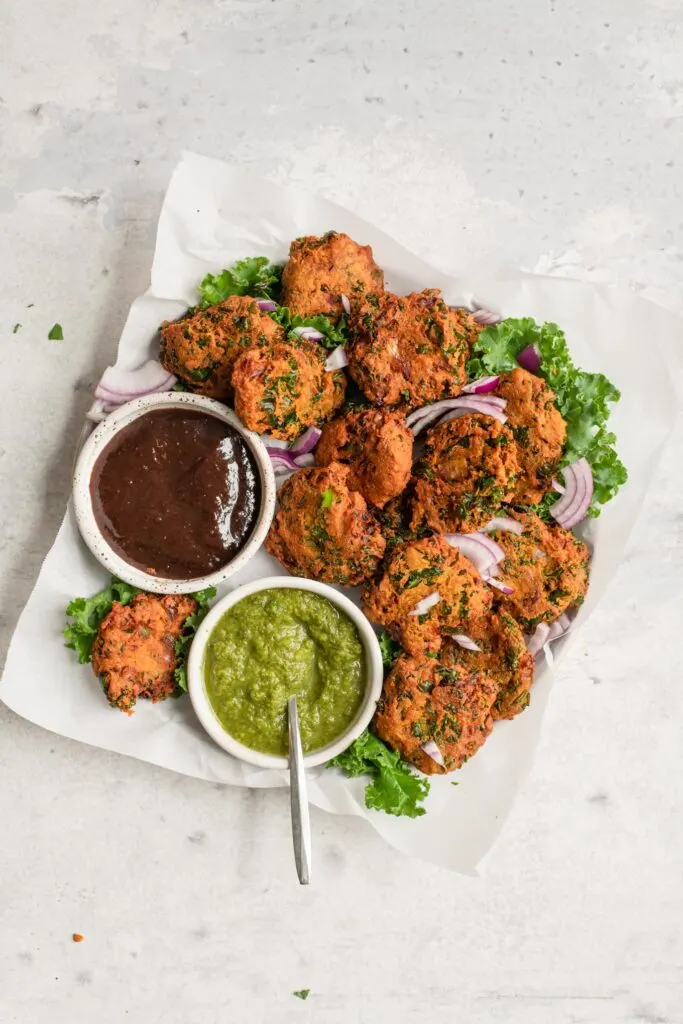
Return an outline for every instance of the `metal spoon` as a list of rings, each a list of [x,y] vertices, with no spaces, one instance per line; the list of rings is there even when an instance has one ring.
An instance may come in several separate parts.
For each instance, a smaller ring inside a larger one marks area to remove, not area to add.
[[[302,745],[299,727],[296,697],[290,697],[288,704],[290,788],[292,833],[295,859],[298,876],[301,885],[310,884],[311,862],[311,844],[310,823]]]

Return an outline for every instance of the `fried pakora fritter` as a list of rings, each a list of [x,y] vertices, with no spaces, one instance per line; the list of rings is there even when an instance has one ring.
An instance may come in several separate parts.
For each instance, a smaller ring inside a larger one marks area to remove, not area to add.
[[[506,531],[496,530],[490,534],[504,550],[506,556],[497,569],[495,574],[514,590],[510,595],[498,594],[498,601],[526,630],[532,630],[540,622],[553,623],[563,613],[581,603],[587,590],[589,554],[588,548],[569,531],[558,525],[548,525],[533,513],[516,514],[512,517],[523,523],[524,529],[521,537]]]
[[[427,527],[439,532],[472,532],[484,525],[495,515],[501,503],[513,499],[520,471],[518,446],[509,427],[486,415],[472,414],[448,421],[426,432],[423,459],[417,468],[412,507],[411,527],[415,530]]]
[[[279,507],[265,542],[266,550],[283,564],[291,574],[331,583],[354,586],[366,581],[374,574],[385,550],[385,542],[378,523],[360,493],[348,487],[350,467],[332,463],[329,467],[299,470],[286,480],[279,493]]]
[[[193,597],[169,595],[161,596],[139,593],[126,606],[115,601],[111,610],[101,622],[92,647],[92,664],[110,704],[131,714],[138,698],[146,698],[156,703],[169,697],[175,689],[174,671],[176,667],[175,643],[182,633],[186,619],[196,612],[198,605]]]
[[[444,635],[461,633],[467,634],[473,623],[487,612],[492,602],[492,592],[482,581],[472,564],[440,536],[431,537],[396,545],[386,560],[381,577],[367,586],[362,594],[362,608],[371,622],[382,626],[410,653],[415,655],[439,651]],[[436,591],[441,599],[423,615],[415,615],[415,605]]]
[[[522,369],[516,369],[502,376],[495,392],[507,401],[505,412],[509,426],[518,445],[518,455],[521,471],[515,494],[515,501],[522,505],[537,504],[551,487],[552,478],[557,469],[566,438],[566,425],[555,403],[555,395],[551,388],[539,377]]]
[[[453,648],[450,643],[441,650],[437,659],[400,655],[386,680],[373,722],[373,728],[377,735],[406,760],[426,774],[442,774],[459,768],[482,746],[493,728],[492,707],[498,693],[497,681],[482,671],[472,672],[452,656]],[[444,762],[443,766],[427,754],[423,747],[431,742],[435,744]]]
[[[370,504],[381,508],[403,491],[410,478],[412,465],[413,435],[401,413],[371,408],[362,408],[332,420],[324,428],[315,450],[316,464],[322,466],[337,462],[349,465],[351,471],[348,478],[348,487],[359,490]]]
[[[528,706],[530,690],[534,680],[534,659],[527,649],[522,629],[512,616],[502,609],[499,614],[492,614],[474,624],[468,636],[480,647],[479,653],[455,646],[452,651],[452,658],[470,672],[481,673],[494,680],[498,686],[498,693],[492,709],[493,719],[513,718]]]
[[[294,440],[308,427],[322,425],[344,401],[346,378],[342,371],[327,372],[325,367],[326,351],[314,342],[290,339],[266,348],[252,348],[243,353],[235,363],[232,373],[236,414],[250,430],[284,440]]]
[[[344,311],[341,296],[346,296],[353,307],[365,292],[381,292],[384,288],[384,274],[374,261],[371,246],[360,246],[345,234],[331,231],[321,237],[307,236],[297,239],[291,244],[289,257],[282,274],[282,301],[293,313],[304,317],[323,314],[337,321]]]
[[[229,398],[232,394],[231,377],[235,361],[245,350],[256,346],[269,345],[285,340],[285,332],[267,313],[262,311],[252,297],[231,296],[219,304],[193,313],[177,321],[162,323],[160,361],[165,368],[185,382],[192,391],[219,399]]]
[[[368,294],[349,319],[354,341],[348,347],[349,373],[367,398],[376,405],[405,405],[408,409],[420,407],[432,402],[457,395],[466,381],[465,367],[473,342],[482,328],[466,310],[447,307],[438,289],[429,289],[401,297],[390,293]]]

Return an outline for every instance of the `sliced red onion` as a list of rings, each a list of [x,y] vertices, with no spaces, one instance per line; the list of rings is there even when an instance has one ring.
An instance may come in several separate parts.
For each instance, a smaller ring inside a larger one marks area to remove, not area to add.
[[[455,634],[452,638],[458,645],[464,649],[475,652],[481,651],[481,649],[472,639],[465,635],[459,634]]]
[[[323,339],[324,335],[319,331],[311,327],[303,326],[293,328],[292,332],[306,340],[313,341],[319,341]]]
[[[86,414],[86,418],[91,421],[97,423],[102,421],[118,406],[115,404],[109,404],[100,399],[96,399]]]
[[[261,299],[257,300],[258,308],[265,312],[271,312],[277,309],[278,305],[275,301],[267,299]]]
[[[506,595],[510,595],[514,592],[514,588],[505,583],[501,580],[492,576],[486,577],[486,582]]]
[[[327,359],[326,364],[326,370],[329,372],[341,369],[348,365],[348,358],[344,346],[339,346],[333,350]]]
[[[475,413],[489,415],[504,423],[508,420],[503,411],[506,403],[504,399],[497,397],[467,395],[456,398],[443,400],[424,407],[412,413],[407,417],[406,422],[416,436],[427,426],[439,418],[440,424],[461,416]]]
[[[534,374],[539,372],[541,364],[541,356],[534,344],[531,344],[521,351],[517,357],[517,361],[521,367]]]
[[[306,454],[312,451],[315,447],[321,435],[321,430],[315,427],[310,427],[301,435],[289,449],[292,456],[297,456]]]
[[[483,394],[494,391],[500,380],[500,375],[495,376],[489,376],[481,378],[469,384],[462,388],[462,392],[468,394]]]
[[[569,529],[583,520],[590,506],[593,495],[594,483],[590,465],[584,457],[562,469],[566,491],[550,509],[551,514],[559,524],[565,528]]]
[[[427,740],[421,747],[424,753],[442,767],[445,767],[445,763],[442,755],[436,743],[432,740]]]
[[[107,367],[95,389],[95,397],[113,405],[120,405],[134,398],[149,394],[170,390],[176,382],[177,378],[162,367],[158,361],[150,360],[134,370],[126,370],[117,366]]]
[[[540,652],[546,642],[549,638],[551,627],[546,623],[543,622],[538,624],[534,632],[528,640],[526,645],[529,652],[534,656]]]
[[[346,314],[350,314],[351,308],[349,298],[345,294],[341,294],[340,297],[343,308]]]
[[[474,396],[468,396],[458,400],[461,404],[448,413],[439,421],[439,425],[448,422],[453,419],[461,417],[465,415],[478,414],[491,416],[503,424],[507,422],[507,417],[500,406],[498,401],[494,401],[484,396],[480,397]]]
[[[408,614],[410,616],[421,616],[427,614],[430,610],[433,607],[441,601],[441,597],[438,591],[432,593],[420,600]]]
[[[452,546],[456,548],[467,558],[472,562],[480,574],[485,573],[487,569],[501,561],[505,556],[502,548],[488,537],[478,532],[468,534],[445,534],[444,539]]]
[[[273,467],[275,473],[287,472],[299,468],[294,458],[289,451],[278,448],[265,447],[270,457]]]
[[[498,530],[515,534],[519,536],[523,533],[523,527],[521,523],[509,517],[495,517],[483,528],[483,532],[488,533]]]
[[[294,461],[297,467],[301,468],[313,466],[315,463],[315,456],[311,453],[305,453],[294,458]]]
[[[501,315],[489,310],[482,308],[475,308],[471,313],[475,321],[486,326],[494,325],[504,319]]]
[[[552,478],[552,486],[554,490],[561,494],[561,495],[565,493],[565,487],[558,482],[556,478]]]

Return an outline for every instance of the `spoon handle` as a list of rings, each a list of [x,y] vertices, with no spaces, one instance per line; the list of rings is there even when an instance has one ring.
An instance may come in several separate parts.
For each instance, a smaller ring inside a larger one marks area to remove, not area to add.
[[[310,884],[311,862],[311,840],[309,810],[306,787],[306,783],[296,697],[291,697],[288,704],[290,786],[292,831],[295,861],[300,884],[305,885]]]

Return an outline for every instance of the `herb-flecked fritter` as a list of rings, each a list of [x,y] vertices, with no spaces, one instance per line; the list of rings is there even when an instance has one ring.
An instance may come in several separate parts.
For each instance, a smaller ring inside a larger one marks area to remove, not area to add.
[[[472,414],[448,421],[426,432],[423,458],[416,470],[416,479],[412,505],[411,525],[413,529],[428,527],[439,532],[472,532],[484,525],[495,515],[501,504],[513,498],[520,472],[518,446],[509,427],[486,415]]]
[[[421,771],[427,774],[442,774],[459,768],[482,746],[493,728],[492,707],[498,693],[498,683],[482,671],[472,672],[452,656],[453,647],[449,642],[436,659],[400,655],[386,680],[373,722],[373,728],[377,735]],[[430,741],[435,743],[444,762],[443,767],[422,749]]]
[[[498,686],[498,693],[492,709],[493,719],[513,718],[529,705],[529,694],[534,678],[534,659],[527,649],[522,629],[511,615],[501,609],[500,614],[492,614],[474,624],[469,636],[481,648],[478,653],[454,646],[452,652],[452,658],[470,672],[481,673],[494,680]]]
[[[166,699],[175,689],[174,672],[176,665],[175,645],[183,630],[186,619],[197,611],[196,599],[186,596],[167,595],[163,596],[142,593],[135,596],[127,606],[114,602],[111,610],[102,620],[92,647],[92,663],[94,672],[99,678],[109,704],[131,714],[138,698],[146,698],[156,702]]]
[[[517,369],[502,376],[496,390],[497,395],[507,400],[505,411],[509,426],[518,445],[518,456],[521,468],[521,474],[517,484],[515,501],[521,505],[536,504],[551,487],[552,478],[557,469],[566,438],[566,425],[555,403],[555,394],[541,378],[522,369]]]
[[[439,651],[444,634],[468,634],[471,624],[486,613],[492,602],[492,591],[484,584],[471,563],[439,536],[432,536],[396,545],[386,560],[381,577],[367,586],[362,594],[362,607],[369,620],[384,627],[411,655]],[[419,601],[437,591],[441,600],[423,615],[415,615],[414,610]]]
[[[349,467],[333,463],[328,467],[299,470],[286,480],[279,493],[279,507],[265,542],[266,550],[283,564],[292,574],[331,583],[354,586],[366,581],[374,574],[385,550],[385,542],[378,523],[359,492],[350,490],[348,485]]]
[[[384,274],[374,261],[371,247],[359,245],[344,233],[329,232],[321,237],[307,236],[297,239],[291,244],[289,257],[282,274],[283,302],[293,313],[305,317],[321,313],[337,321],[344,311],[341,296],[345,295],[353,307],[366,291],[381,292],[384,287]]]
[[[524,528],[521,537],[509,532],[498,530],[490,534],[503,549],[506,556],[497,569],[495,574],[513,589],[512,595],[497,594],[501,604],[526,630],[531,630],[540,622],[553,623],[563,613],[581,603],[587,590],[589,554],[588,548],[569,531],[558,525],[548,525],[533,513],[521,514],[515,513],[513,517],[522,523]]]
[[[324,428],[315,450],[316,464],[322,466],[337,462],[349,465],[351,471],[348,478],[348,486],[361,492],[367,501],[374,506],[382,507],[402,492],[410,479],[412,465],[413,435],[401,413],[371,408],[363,408],[333,419]]]
[[[417,408],[432,402],[457,395],[466,381],[465,367],[474,340],[483,329],[466,310],[447,307],[438,289],[429,289],[401,297],[391,293],[367,294],[363,303],[354,310],[350,322],[354,342],[348,347],[349,373],[367,398],[374,404]]]
[[[235,361],[246,349],[274,344],[285,339],[284,330],[266,313],[261,310],[253,298],[238,296],[231,296],[219,304],[193,313],[177,321],[162,323],[160,361],[165,368],[185,382],[192,391],[219,399],[229,398],[232,394],[231,377]]]
[[[243,353],[234,365],[232,376],[235,398],[235,411],[243,423],[251,430],[285,440],[294,440],[308,427],[322,425],[344,401],[346,378],[342,371],[327,372],[325,368],[326,353],[318,344],[301,339],[297,341],[291,340],[265,348],[253,348]]]

